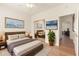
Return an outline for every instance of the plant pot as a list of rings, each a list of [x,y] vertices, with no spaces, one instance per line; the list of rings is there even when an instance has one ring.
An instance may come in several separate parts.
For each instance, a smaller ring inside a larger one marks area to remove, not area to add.
[[[52,46],[54,46],[54,42],[49,41],[49,45]]]

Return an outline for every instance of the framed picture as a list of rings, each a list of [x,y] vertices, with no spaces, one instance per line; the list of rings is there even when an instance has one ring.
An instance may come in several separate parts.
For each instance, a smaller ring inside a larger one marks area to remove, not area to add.
[[[24,28],[24,21],[22,20],[15,19],[6,17],[5,20],[5,28]]]
[[[74,32],[75,31],[74,28],[75,18],[75,14],[72,15],[73,19],[72,17],[73,21],[72,19],[72,31]]]
[[[45,20],[37,20],[39,21],[35,21],[34,24],[34,29],[44,29]]]
[[[54,29],[54,30],[58,29],[58,21],[56,20],[49,20],[51,21],[46,21],[46,29]]]

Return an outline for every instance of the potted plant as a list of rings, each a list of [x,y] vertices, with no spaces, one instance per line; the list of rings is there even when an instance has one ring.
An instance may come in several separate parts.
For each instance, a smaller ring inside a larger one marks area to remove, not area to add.
[[[49,45],[52,46],[54,45],[55,41],[55,33],[53,31],[49,30],[48,37],[49,41]]]

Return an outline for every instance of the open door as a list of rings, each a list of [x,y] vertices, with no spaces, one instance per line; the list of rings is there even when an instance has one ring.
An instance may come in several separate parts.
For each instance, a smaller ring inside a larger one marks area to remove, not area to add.
[[[70,15],[61,16],[59,19],[59,24],[60,22],[59,26],[59,30],[60,36],[59,45],[61,49],[63,49],[68,52],[68,50],[71,54],[71,51],[73,55],[75,55],[75,51],[74,44],[73,40],[75,40],[73,38],[75,34],[74,33],[74,29],[73,31],[74,27],[74,14],[70,14]]]

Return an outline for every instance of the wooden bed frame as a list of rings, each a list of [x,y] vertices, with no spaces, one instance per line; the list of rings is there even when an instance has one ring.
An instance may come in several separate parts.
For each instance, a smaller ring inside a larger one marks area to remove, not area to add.
[[[12,35],[19,34],[25,34],[25,31],[20,31],[18,32],[5,32],[5,41],[8,40],[8,35]]]
[[[29,52],[22,55],[23,56],[33,56],[41,50],[43,49],[43,44],[41,44],[41,45],[29,51],[27,51]],[[5,41],[8,40],[8,35],[12,35],[19,34],[25,34],[25,31],[21,31],[19,32],[5,32]],[[7,43],[6,46],[7,48]],[[15,55],[15,54],[14,53],[14,55]]]
[[[12,35],[19,34],[25,34],[25,31],[20,31],[16,32],[5,32],[5,47],[7,47],[7,44],[6,40],[8,40],[8,35]]]

